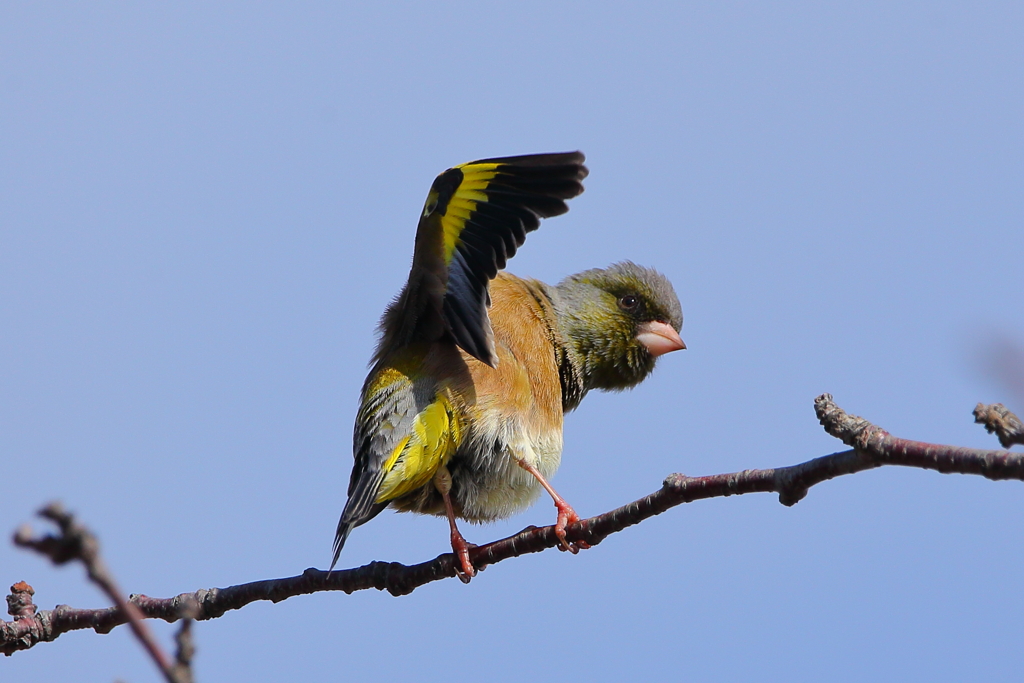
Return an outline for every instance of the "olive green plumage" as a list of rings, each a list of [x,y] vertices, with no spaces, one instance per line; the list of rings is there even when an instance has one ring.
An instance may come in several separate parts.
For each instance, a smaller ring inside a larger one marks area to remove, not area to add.
[[[683,320],[680,302],[670,282],[660,272],[625,261],[603,269],[592,269],[566,277],[554,289],[558,327],[564,340],[565,361],[571,367],[572,382],[563,381],[563,391],[569,400],[564,404],[567,411],[573,409],[590,389],[623,390],[636,386],[653,370],[656,358],[638,338],[640,325],[654,321],[668,323],[678,333],[681,329]]]

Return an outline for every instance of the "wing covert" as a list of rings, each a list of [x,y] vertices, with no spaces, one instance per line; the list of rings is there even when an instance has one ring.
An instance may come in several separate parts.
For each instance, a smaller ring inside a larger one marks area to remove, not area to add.
[[[412,383],[406,374],[392,368],[386,368],[370,375],[363,390],[360,409],[357,415],[353,437],[353,451],[355,460],[348,489],[348,498],[337,526],[332,569],[351,530],[371,519],[386,506],[376,503],[377,494],[386,473],[386,462],[391,454],[410,430],[417,411]]]
[[[455,410],[445,393],[436,393],[433,379],[412,380],[405,371],[394,367],[386,367],[372,374],[364,388],[361,406],[356,419],[353,442],[355,462],[349,483],[348,498],[337,527],[332,569],[351,530],[373,518],[391,501],[430,483],[439,466],[448,462],[461,440],[461,426]]]

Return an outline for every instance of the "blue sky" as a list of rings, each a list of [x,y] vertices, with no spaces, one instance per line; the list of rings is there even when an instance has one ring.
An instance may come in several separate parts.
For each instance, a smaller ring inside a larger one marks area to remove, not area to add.
[[[508,268],[546,281],[627,258],[664,271],[681,295],[687,351],[664,357],[653,377],[631,393],[590,395],[566,423],[563,466],[553,483],[583,516],[602,512],[655,490],[668,473],[706,474],[790,464],[842,449],[815,422],[812,400],[827,390],[841,406],[907,438],[994,448],[997,441],[971,422],[974,403],[1002,401],[1024,413],[1024,392],[1001,380],[985,360],[1001,340],[1024,346],[1024,192],[1024,11],[1018,3],[650,3],[528,3],[493,4],[176,3],[172,6],[8,3],[0,12],[0,457],[6,475],[0,529],[11,531],[46,501],[59,497],[100,534],[107,558],[126,590],[158,596],[287,575],[326,565],[351,466],[351,425],[377,318],[406,277],[418,211],[435,174],[456,163],[487,156],[582,149],[592,173],[568,215],[543,223]],[[250,607],[196,627],[198,680],[358,679],[436,681],[484,673],[493,681],[685,677],[702,681],[1020,680],[1024,601],[1014,579],[1022,561],[1022,484],[885,467],[823,484],[792,509],[765,495],[697,502],[669,512],[577,556],[549,552],[495,565],[470,584],[438,582],[397,600],[383,593],[321,594]],[[125,628],[107,636],[78,631],[0,662],[3,678],[62,676],[87,681],[158,679]],[[444,520],[385,513],[350,537],[340,564],[428,560],[448,548]],[[105,605],[78,568],[58,568],[0,543],[0,580],[32,583],[39,607]],[[543,501],[508,522],[463,530],[471,541],[485,542],[555,517]],[[165,644],[174,628],[153,624]]]

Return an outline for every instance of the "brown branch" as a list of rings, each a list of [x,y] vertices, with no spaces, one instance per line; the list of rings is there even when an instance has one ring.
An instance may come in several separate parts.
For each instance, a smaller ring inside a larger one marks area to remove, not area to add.
[[[1005,448],[1009,448],[1013,445],[1024,445],[1024,423],[1013,413],[1001,404],[985,405],[979,402],[974,410],[975,422],[984,425],[987,432],[997,434],[1000,444]]]
[[[75,560],[81,561],[86,569],[88,578],[110,598],[123,621],[127,621],[136,637],[153,660],[168,683],[184,683],[191,680],[191,674],[183,667],[176,668],[189,678],[179,677],[147,626],[138,608],[127,600],[100,555],[98,540],[92,532],[74,519],[73,515],[65,510],[60,503],[55,502],[48,505],[38,512],[39,516],[54,522],[60,531],[59,535],[48,535],[38,538],[32,538],[30,529],[24,527],[18,530],[13,539],[16,546],[33,550],[50,558],[53,563],[59,565]],[[28,587],[29,604],[33,592],[30,586],[23,582],[12,587],[12,597],[19,584]],[[28,619],[16,617],[15,624],[24,624]],[[0,646],[7,655],[6,644],[0,639]],[[43,624],[45,612],[36,618]],[[28,605],[22,605],[19,610],[24,614]],[[9,610],[13,608],[9,597]]]
[[[804,497],[810,487],[836,477],[886,465],[899,465],[951,473],[974,474],[995,480],[1004,479],[1024,480],[1024,453],[945,446],[897,438],[861,418],[845,414],[826,393],[815,400],[817,417],[827,432],[853,448],[787,467],[699,477],[671,474],[659,490],[618,509],[578,522],[567,529],[567,539],[597,545],[606,537],[678,505],[702,499],[759,492],[776,492],[782,505],[792,506]],[[134,594],[129,601],[146,617],[175,622],[187,604],[195,619],[211,619],[260,599],[278,602],[294,596],[329,590],[354,591],[375,588],[400,597],[427,583],[456,576],[457,559],[449,552],[427,562],[411,566],[377,561],[358,568],[329,572],[311,568],[297,576],[253,582],[221,589],[201,590],[162,600]],[[53,640],[63,632],[87,627],[103,633],[126,621],[122,609],[80,610],[62,606],[0,625],[0,651],[7,653],[30,647],[40,640]],[[512,536],[471,550],[470,557],[477,569],[511,558],[560,546],[553,527],[530,527]]]

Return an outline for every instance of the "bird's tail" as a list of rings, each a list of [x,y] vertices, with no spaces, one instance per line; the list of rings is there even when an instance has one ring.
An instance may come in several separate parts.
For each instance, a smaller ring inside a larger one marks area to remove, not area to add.
[[[352,497],[348,501],[339,521],[333,547],[333,557],[329,572],[334,569],[342,550],[349,535],[353,529],[369,521],[387,507],[387,503],[371,503],[366,510],[362,509],[358,497]]]
[[[344,513],[339,521],[333,546],[333,557],[329,571],[333,571],[346,541],[354,525],[351,520],[347,520]]]

